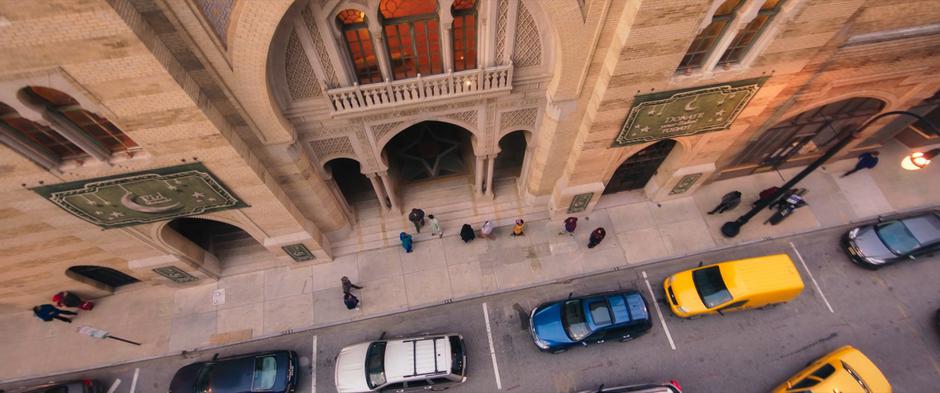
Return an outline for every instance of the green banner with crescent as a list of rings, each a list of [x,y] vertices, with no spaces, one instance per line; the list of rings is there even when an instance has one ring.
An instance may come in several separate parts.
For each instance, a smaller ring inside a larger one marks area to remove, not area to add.
[[[232,193],[201,163],[183,165],[94,179],[78,181],[35,188],[31,189],[75,216],[106,229],[135,225],[228,209],[248,207]]]
[[[695,134],[726,129],[730,126],[769,77],[731,82],[709,86],[663,92],[636,96],[633,105],[623,126],[611,147],[618,147]]]

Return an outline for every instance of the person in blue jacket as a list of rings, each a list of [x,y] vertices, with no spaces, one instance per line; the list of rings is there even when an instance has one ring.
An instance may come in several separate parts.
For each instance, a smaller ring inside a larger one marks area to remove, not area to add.
[[[44,305],[35,306],[33,309],[35,316],[44,321],[48,322],[54,319],[69,323],[73,321],[69,318],[64,317],[60,314],[71,315],[77,315],[77,312],[59,309],[50,304],[42,304]]]

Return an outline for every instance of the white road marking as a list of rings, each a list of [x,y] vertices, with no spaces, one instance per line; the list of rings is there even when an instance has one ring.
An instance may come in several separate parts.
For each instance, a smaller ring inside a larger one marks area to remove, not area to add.
[[[482,304],[484,315],[486,328],[491,357],[496,381],[497,389],[501,391],[501,381],[499,372],[497,362],[495,351],[493,343],[492,335],[488,313],[487,302]]]
[[[131,386],[129,392],[130,393],[135,393],[137,383],[139,374],[139,368],[135,368],[134,374],[132,380]]]
[[[313,335],[312,340],[311,364],[311,393],[316,393],[317,372],[317,345],[318,339],[317,335]]]
[[[117,378],[107,392],[108,393],[114,393],[121,383],[121,380]]]
[[[675,345],[669,329],[666,323],[662,312],[655,295],[648,280],[647,272],[642,271],[642,275],[643,277],[651,297],[651,300],[654,305],[658,315],[667,337],[669,343],[672,350],[677,350]]]
[[[816,290],[820,295],[826,306],[831,313],[834,313],[834,311],[813,275],[798,250],[795,246],[792,241],[788,242],[795,253],[801,263],[809,276]]]

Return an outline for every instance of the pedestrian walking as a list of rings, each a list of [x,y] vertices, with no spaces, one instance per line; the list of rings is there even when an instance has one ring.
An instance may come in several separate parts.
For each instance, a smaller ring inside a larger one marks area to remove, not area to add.
[[[428,220],[431,230],[431,235],[434,236],[436,235],[442,238],[443,234],[440,224],[437,218],[432,214],[428,216]]]
[[[344,293],[344,303],[348,310],[359,309],[359,305],[360,301],[356,296],[349,292]]]
[[[603,227],[599,227],[592,231],[589,238],[588,248],[593,248],[599,244],[606,236],[606,232]]]
[[[524,232],[525,224],[524,220],[520,219],[517,219],[514,226],[513,227],[511,234],[511,236],[524,236]]]
[[[418,234],[421,228],[425,222],[424,218],[426,213],[422,210],[417,208],[413,208],[409,214],[408,218],[414,225]]]
[[[65,310],[61,310],[50,304],[43,304],[32,308],[35,316],[44,321],[48,322],[54,319],[69,323],[73,321],[69,318],[63,317],[62,314],[67,315],[77,315],[76,312]]]
[[[845,173],[840,177],[845,177],[863,169],[872,169],[878,164],[879,160],[879,152],[874,152],[864,153],[858,156],[858,160],[854,168]]]
[[[577,217],[569,217],[564,220],[564,232],[560,234],[566,233],[572,236],[577,226]]]
[[[351,293],[352,288],[359,289],[363,289],[364,287],[353,284],[350,279],[346,276],[342,276],[341,281],[344,294],[345,293]]]
[[[494,224],[490,221],[484,221],[483,225],[482,223],[480,234],[481,232],[481,237],[483,237],[491,240],[494,239],[493,233],[494,231]]]
[[[93,302],[83,300],[77,295],[68,291],[63,291],[56,294],[52,297],[52,301],[59,307],[79,308],[83,310],[91,310],[94,306]]]
[[[465,243],[469,243],[471,241],[475,238],[475,234],[473,228],[468,224],[463,224],[460,233],[461,238]]]
[[[708,212],[709,215],[717,213],[721,214],[726,211],[731,210],[738,206],[741,201],[742,193],[738,191],[733,191],[726,194],[722,197],[720,202],[713,210]]]
[[[411,253],[413,250],[413,236],[404,232],[400,232],[400,239],[402,246],[405,250],[407,253]]]

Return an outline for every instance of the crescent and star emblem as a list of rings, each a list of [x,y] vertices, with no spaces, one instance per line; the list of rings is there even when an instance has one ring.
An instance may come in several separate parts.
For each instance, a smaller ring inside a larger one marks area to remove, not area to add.
[[[182,204],[178,202],[165,206],[154,207],[150,206],[144,206],[139,204],[134,201],[134,196],[132,192],[128,191],[121,197],[120,202],[124,207],[137,212],[154,214],[167,212],[173,210],[180,208]]]

